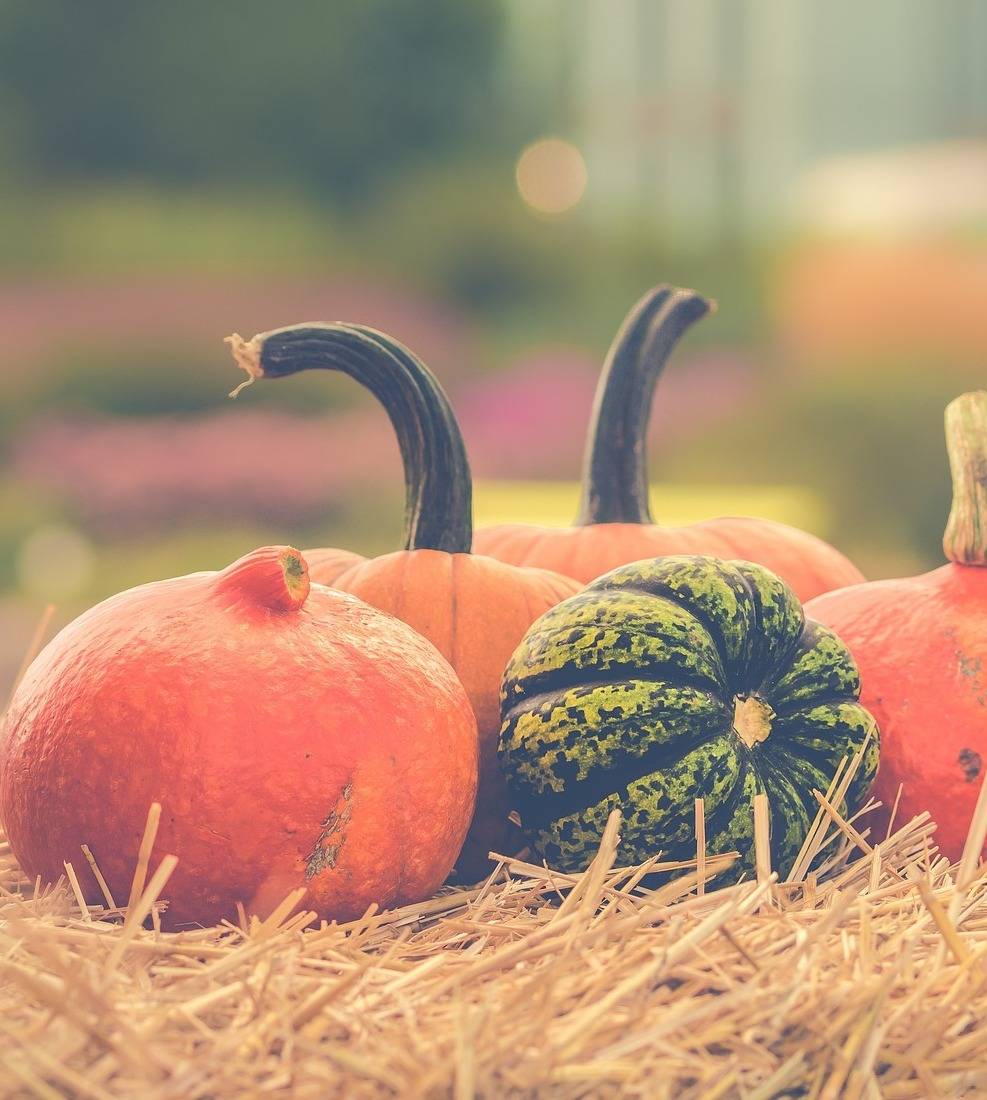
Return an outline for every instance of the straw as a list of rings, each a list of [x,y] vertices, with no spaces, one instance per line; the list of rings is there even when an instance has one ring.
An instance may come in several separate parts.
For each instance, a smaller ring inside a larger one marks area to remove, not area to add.
[[[978,807],[964,859],[954,867],[936,853],[927,814],[906,822],[875,848],[865,838],[865,824],[840,817],[845,768],[832,790],[819,797],[818,828],[793,878],[772,871],[767,799],[757,803],[757,881],[715,888],[717,877],[737,857],[708,854],[700,826],[694,860],[663,864],[660,853],[634,867],[620,865],[619,816],[611,817],[597,857],[583,875],[565,875],[536,864],[498,855],[485,882],[391,911],[370,910],[356,922],[320,924],[297,889],[262,922],[245,911],[239,923],[186,932],[156,932],[144,924],[166,899],[175,856],[165,856],[151,873],[157,814],[150,813],[128,907],[86,905],[73,870],[50,889],[26,880],[0,837],[0,1041],[4,1047],[0,1097],[188,1098],[509,1096],[772,1097],[790,1095],[836,1098],[958,1096],[987,1094],[987,883],[976,848],[985,812]]]
[[[138,855],[138,860],[133,877],[127,905],[128,911],[133,908],[144,889],[149,862],[161,816],[161,805],[155,801],[150,807],[143,836]]]
[[[162,806],[150,806],[126,906],[119,909],[88,845],[81,849],[106,904],[88,904],[72,862],[54,886],[26,878],[0,835],[0,1097],[227,1100],[246,1096],[295,1098],[372,1097],[628,1096],[712,1100],[803,1095],[819,1100],[987,1095],[987,869],[979,862],[987,833],[987,784],[982,787],[961,860],[953,867],[934,848],[935,822],[922,813],[872,845],[864,811],[845,820],[840,811],[863,753],[839,766],[792,868],[772,866],[769,799],[758,794],[752,807],[756,881],[716,887],[738,853],[709,853],[703,799],[695,801],[695,859],[668,862],[659,851],[635,867],[621,865],[619,813],[611,813],[596,856],[583,874],[564,874],[517,856],[494,854],[487,880],[389,911],[371,905],[358,920],[334,924],[303,908],[306,888],[293,889],[263,920],[236,905],[237,922],[177,933],[161,932],[159,917],[178,858],[167,853],[151,872]],[[50,625],[49,610],[30,648],[38,650]]]
[[[51,622],[56,610],[56,604],[47,604],[42,614],[29,642],[23,658],[13,681],[4,709],[6,711],[15,693],[30,665],[41,649],[50,627]]]
[[[705,891],[706,849],[705,814],[704,798],[695,798],[695,828],[697,855],[697,875],[698,879],[697,892],[701,896]]]

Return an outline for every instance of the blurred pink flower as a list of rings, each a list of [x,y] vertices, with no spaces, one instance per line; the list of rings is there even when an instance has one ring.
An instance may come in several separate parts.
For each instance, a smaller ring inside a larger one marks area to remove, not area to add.
[[[402,478],[398,449],[386,417],[360,410],[340,417],[311,419],[286,414],[247,411],[185,419],[48,421],[26,434],[14,448],[15,471],[23,479],[58,495],[88,520],[117,528],[204,516],[216,520],[257,518],[281,523],[316,517],[332,502],[365,482],[392,483],[399,492]]]
[[[741,351],[722,349],[711,349],[690,357],[672,361],[657,385],[652,410],[649,439],[656,450],[665,443],[693,437],[714,427],[757,399],[762,381],[755,368]]]
[[[598,367],[589,353],[577,348],[540,349],[525,356],[507,371],[461,385],[456,392],[455,407],[468,446],[474,475],[481,477],[571,476],[579,460],[596,381]]]
[[[210,521],[251,520],[292,523],[316,519],[353,492],[387,486],[400,495],[403,479],[398,449],[390,423],[380,409],[370,406],[317,418],[245,409],[186,418],[47,420],[28,427],[13,446],[12,459],[16,476],[60,498],[81,517],[100,526],[122,529],[204,517]],[[456,387],[455,403],[476,477],[512,478],[577,477],[599,368],[587,351],[561,348],[532,352],[508,371]],[[708,430],[756,397],[748,365],[733,356],[707,355],[679,365],[660,383],[652,427],[653,451],[682,437]]]
[[[179,275],[117,278],[51,278],[0,285],[0,329],[4,334],[5,372],[33,367],[33,361],[53,358],[66,345],[129,349],[142,343],[183,347],[199,358],[212,353],[219,359],[226,355],[220,340],[234,330],[246,335],[304,321],[353,321],[386,331],[407,345],[445,377],[456,374],[470,359],[466,324],[453,312],[425,298],[373,282],[362,283],[355,278],[304,277],[241,278]]]
[[[578,348],[554,348],[531,351],[506,372],[461,385],[456,392],[456,408],[470,452],[474,472],[478,477],[535,478],[574,478],[578,476],[600,365],[589,352]],[[649,438],[653,453],[672,442],[709,430],[756,396],[751,365],[736,353],[708,352],[670,365],[666,375],[659,381],[653,406]]]

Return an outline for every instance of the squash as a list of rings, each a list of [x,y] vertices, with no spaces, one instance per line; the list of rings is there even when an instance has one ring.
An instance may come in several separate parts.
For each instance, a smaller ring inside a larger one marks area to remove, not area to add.
[[[885,803],[878,824],[886,827],[900,791],[897,819],[900,823],[928,810],[937,824],[936,840],[941,851],[953,861],[961,857],[987,764],[987,390],[958,396],[945,410],[945,431],[953,483],[953,502],[943,542],[947,564],[920,576],[858,585],[812,600],[807,611],[839,632],[854,654],[863,678],[863,700],[878,718],[884,737],[884,750],[874,793]]]
[[[503,684],[500,758],[515,806],[532,847],[553,866],[569,872],[584,868],[595,852],[611,810],[623,812],[621,855],[631,865],[660,853],[668,860],[695,856],[694,799],[704,798],[708,852],[740,851],[738,871],[754,867],[752,798],[760,791],[769,795],[773,865],[784,872],[796,857],[818,808],[812,790],[826,791],[842,759],[862,754],[842,811],[859,808],[877,767],[878,739],[873,718],[858,701],[859,679],[850,653],[832,631],[805,618],[796,596],[779,578],[757,564],[698,556],[672,556],[618,567],[535,621],[509,663]]]
[[[544,570],[516,567],[470,553],[472,533],[472,481],[461,433],[443,389],[425,365],[397,341],[363,326],[308,324],[262,333],[248,342],[231,336],[235,357],[251,378],[280,378],[308,369],[339,370],[367,387],[381,402],[395,428],[404,464],[407,489],[405,549],[369,561],[346,551],[305,551],[313,557],[312,578],[352,594],[406,622],[432,642],[458,672],[473,706],[479,728],[479,788],[475,818],[457,868],[458,877],[471,879],[486,873],[489,850],[503,851],[513,843],[504,783],[496,764],[500,682],[505,664],[532,620],[580,587],[571,579]]]
[[[863,576],[847,558],[819,538],[785,524],[747,517],[719,518],[685,527],[663,527],[655,524],[650,512],[646,454],[647,431],[653,390],[675,345],[689,327],[709,312],[712,303],[694,292],[659,285],[642,298],[626,318],[611,347],[600,377],[587,441],[580,510],[573,528],[547,528],[513,523],[476,531],[473,550],[511,563],[552,569],[585,583],[623,563],[670,554],[698,554],[742,558],[762,564],[786,581],[802,601],[831,589],[863,581]]]
[[[473,811],[477,777],[477,738],[474,716],[458,677],[432,645],[404,624],[341,592],[311,584],[305,559],[291,546],[256,549],[224,570],[146,584],[103,601],[66,627],[35,660],[15,693],[0,734],[0,811],[12,849],[25,874],[53,883],[71,861],[90,903],[103,897],[79,850],[88,843],[115,900],[126,903],[148,810],[157,801],[162,809],[155,850],[180,860],[166,887],[166,928],[236,919],[236,903],[264,918],[295,888],[306,888],[305,906],[327,919],[355,919],[372,903],[387,907],[422,900],[436,891],[454,864]]]

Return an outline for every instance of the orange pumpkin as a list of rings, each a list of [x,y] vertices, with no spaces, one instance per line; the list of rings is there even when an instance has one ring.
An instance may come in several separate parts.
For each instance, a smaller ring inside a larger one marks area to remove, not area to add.
[[[500,681],[508,660],[533,620],[580,588],[572,579],[545,570],[512,566],[488,557],[472,555],[472,481],[460,430],[443,390],[428,368],[403,346],[383,334],[357,325],[307,324],[261,333],[248,342],[236,336],[230,338],[236,360],[252,378],[281,378],[307,369],[329,369],[348,374],[375,394],[393,422],[404,463],[407,492],[405,549],[368,560],[344,551],[305,551],[313,579],[350,593],[404,621],[433,643],[456,670],[474,707],[479,733],[479,782],[476,812],[456,872],[469,879],[485,872],[489,850],[505,851],[519,836],[510,824],[506,789],[496,761]]]
[[[817,598],[806,605],[806,614],[834,629],[851,650],[861,672],[862,702],[874,715],[882,732],[882,756],[874,793],[884,803],[874,829],[882,837],[900,788],[899,823],[927,809],[938,825],[936,839],[942,852],[954,861],[961,857],[987,763],[987,390],[959,396],[946,410],[946,436],[953,482],[953,504],[943,541],[948,564],[920,576],[858,585]]]
[[[652,394],[671,351],[686,330],[709,311],[712,303],[694,292],[659,285],[643,297],[626,318],[611,347],[600,378],[588,435],[580,512],[572,528],[547,528],[513,523],[476,531],[473,550],[513,564],[549,568],[586,583],[611,569],[633,561],[667,555],[689,554],[751,560],[781,576],[803,601],[828,590],[863,581],[863,576],[847,558],[819,538],[785,524],[747,517],[719,518],[685,527],[663,527],[655,524],[650,513],[646,456],[646,440]]]
[[[311,584],[305,559],[291,546],[259,548],[223,570],[145,584],[107,599],[67,626],[31,664],[0,727],[0,809],[13,851],[26,874],[55,882],[71,860],[90,902],[101,900],[101,889],[80,855],[80,844],[89,844],[115,900],[126,902],[148,809],[154,801],[163,806],[157,850],[180,859],[167,888],[169,928],[235,917],[237,902],[264,918],[295,888],[306,888],[305,905],[328,919],[356,919],[372,902],[385,907],[423,900],[441,886],[456,858],[472,814],[477,771],[476,728],[465,690],[444,658],[411,628],[345,594]]]

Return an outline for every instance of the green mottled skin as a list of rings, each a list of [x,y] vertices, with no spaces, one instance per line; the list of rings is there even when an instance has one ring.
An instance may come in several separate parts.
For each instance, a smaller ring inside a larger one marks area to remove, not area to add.
[[[695,731],[697,719],[710,728],[731,729],[732,711],[717,697],[694,688],[651,681],[631,680],[585,688],[572,688],[551,697],[543,697],[530,709],[522,709],[507,720],[512,734],[504,740],[503,761],[515,776],[515,784],[528,798],[565,789],[564,779],[583,783],[595,771],[619,768],[627,757],[641,758],[651,751],[670,746],[676,755],[681,755],[681,747]]]
[[[660,852],[669,860],[694,854],[694,798],[704,798],[708,851],[741,851],[738,874],[753,867],[753,796],[762,790],[770,796],[772,861],[783,873],[796,857],[818,808],[812,790],[826,791],[841,761],[869,745],[842,809],[847,813],[860,805],[877,770],[878,747],[874,720],[859,703],[859,676],[848,650],[829,629],[805,619],[795,595],[773,574],[751,563],[682,556],[639,562],[612,571],[535,621],[513,657],[503,683],[500,759],[531,843],[551,864],[569,872],[584,867],[597,849],[609,813],[616,808],[623,814],[622,852],[627,861],[641,861]],[[753,695],[769,705],[772,716],[767,740],[748,746],[733,727],[735,700]]]
[[[566,619],[539,619],[545,629],[529,632],[522,643],[524,655],[524,695],[538,693],[541,680],[550,691],[566,682],[580,683],[624,673],[631,675],[648,666],[660,666],[671,677],[717,689],[725,684],[725,673],[718,647],[700,622],[684,608],[667,602],[659,619],[655,614],[655,599],[632,591],[586,591],[566,601]],[[522,690],[521,685],[508,683],[508,689]]]

